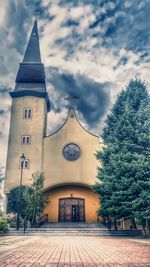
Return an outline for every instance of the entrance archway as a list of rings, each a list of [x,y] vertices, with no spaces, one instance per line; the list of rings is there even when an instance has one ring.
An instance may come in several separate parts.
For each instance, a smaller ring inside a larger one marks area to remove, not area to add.
[[[65,221],[72,222],[72,220],[75,220],[81,222],[93,223],[97,222],[97,211],[99,208],[99,199],[97,195],[93,192],[91,188],[86,185],[80,184],[63,184],[61,185],[55,185],[55,186],[48,189],[44,193],[45,197],[46,196],[50,203],[45,209],[43,213],[48,215],[48,221],[56,223],[60,221]],[[67,202],[67,198],[69,202],[70,200],[70,206],[68,202],[68,210],[66,211],[67,208],[65,204]],[[66,202],[60,204],[60,200],[63,200],[63,198]],[[72,217],[72,213],[74,213],[75,214],[73,218]],[[69,214],[68,217],[65,215],[66,213]],[[79,212],[78,210],[78,206],[76,205],[79,205]],[[61,216],[60,214],[61,211]]]
[[[85,222],[85,200],[81,198],[63,198],[59,199],[59,222]]]

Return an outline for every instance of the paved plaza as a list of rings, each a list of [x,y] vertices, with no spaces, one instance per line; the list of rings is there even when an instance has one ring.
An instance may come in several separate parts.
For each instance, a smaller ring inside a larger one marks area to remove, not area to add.
[[[103,267],[146,267],[150,266],[150,245],[149,241],[140,239],[138,240],[123,238],[97,237],[77,236],[79,237],[71,236],[65,236],[61,237],[56,236],[46,237],[42,236],[29,237],[28,236],[24,237],[18,236],[20,237],[0,237],[0,266],[3,267],[7,266],[12,267],[18,266],[23,267],[28,267],[30,266],[35,267],[39,266],[40,267],[44,266],[48,267],[52,267],[56,266],[60,267],[64,266],[76,267],[74,266],[83,267],[92,267],[96,266]]]

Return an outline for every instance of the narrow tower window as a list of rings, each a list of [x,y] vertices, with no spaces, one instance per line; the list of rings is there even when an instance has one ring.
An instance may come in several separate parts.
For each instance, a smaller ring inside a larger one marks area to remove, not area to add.
[[[24,110],[24,114],[23,115],[24,119],[31,119],[32,117],[32,109],[28,108],[27,108],[25,109]]]
[[[21,143],[24,144],[31,144],[31,137],[29,136],[22,136],[21,139]]]
[[[20,160],[19,165],[20,170],[21,168],[25,169],[29,169],[29,161],[30,160],[26,159],[23,161]]]

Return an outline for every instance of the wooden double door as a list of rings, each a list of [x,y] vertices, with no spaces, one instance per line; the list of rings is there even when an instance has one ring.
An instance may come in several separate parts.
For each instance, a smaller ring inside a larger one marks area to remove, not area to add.
[[[85,220],[85,200],[80,198],[61,198],[63,199],[59,199],[59,222],[84,222]]]

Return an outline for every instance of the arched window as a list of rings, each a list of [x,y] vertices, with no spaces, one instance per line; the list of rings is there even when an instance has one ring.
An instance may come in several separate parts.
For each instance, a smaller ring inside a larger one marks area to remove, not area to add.
[[[25,135],[21,137],[21,144],[31,144],[31,136]]]
[[[26,119],[31,119],[32,117],[32,109],[30,108],[25,108],[23,112],[23,118]]]
[[[21,168],[25,169],[29,169],[29,160],[27,159],[23,160],[25,161],[20,160],[19,165],[20,170]]]

